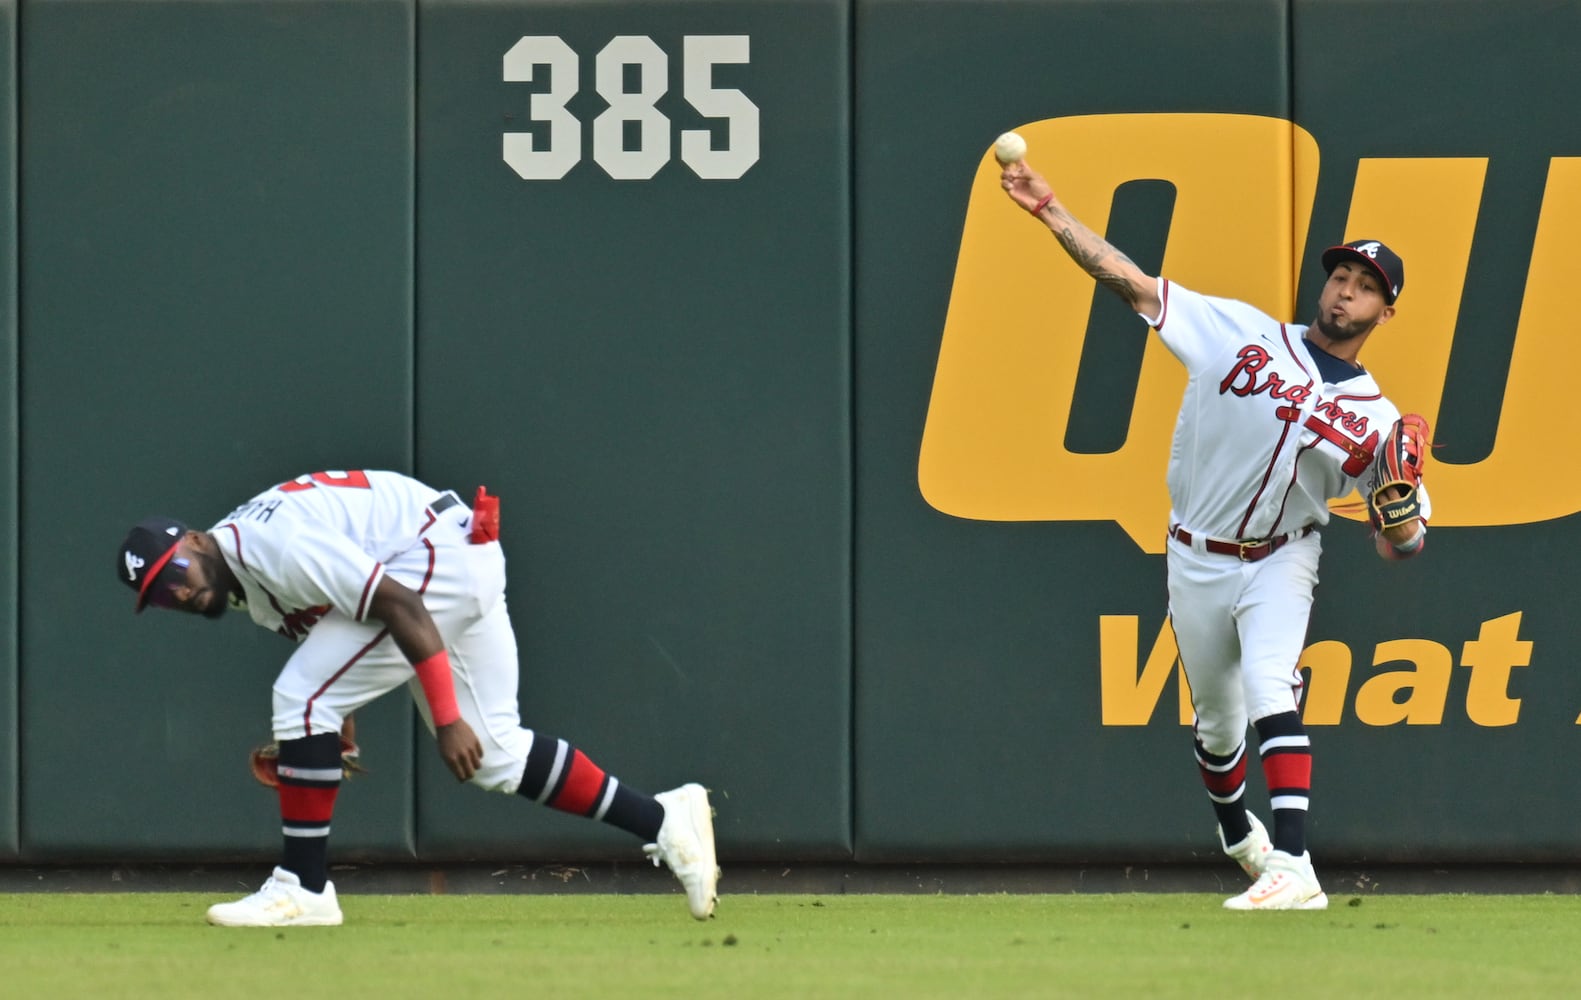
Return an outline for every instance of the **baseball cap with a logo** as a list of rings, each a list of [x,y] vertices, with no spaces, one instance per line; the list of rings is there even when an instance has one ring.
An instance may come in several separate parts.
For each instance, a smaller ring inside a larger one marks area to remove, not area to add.
[[[1371,268],[1382,284],[1384,297],[1388,304],[1393,304],[1403,288],[1404,278],[1403,259],[1381,242],[1376,240],[1357,240],[1345,244],[1328,248],[1322,255],[1322,264],[1326,273],[1330,273],[1341,260],[1356,260]]]
[[[148,602],[152,585],[169,563],[179,542],[188,529],[181,521],[162,516],[152,516],[143,519],[133,526],[122,543],[118,552],[116,569],[118,578],[137,592],[135,610],[140,613]]]

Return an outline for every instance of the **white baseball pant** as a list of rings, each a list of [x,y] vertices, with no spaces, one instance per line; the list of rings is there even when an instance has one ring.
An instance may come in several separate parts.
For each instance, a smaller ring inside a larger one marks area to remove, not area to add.
[[[1290,541],[1262,560],[1246,563],[1234,557],[1201,551],[1171,536],[1167,550],[1169,615],[1192,696],[1198,738],[1209,753],[1229,754],[1242,744],[1249,724],[1266,716],[1297,709],[1303,683],[1297,667],[1305,643],[1321,553],[1320,533]]]
[[[439,630],[449,655],[459,711],[480,739],[484,753],[482,764],[470,782],[487,790],[511,793],[518,787],[534,735],[521,725],[518,700],[519,654],[505,599],[505,559],[498,543],[471,544],[466,526],[470,513],[463,504],[442,513],[417,546],[385,562],[386,574],[421,595]],[[379,620],[357,622],[333,610],[313,627],[276,679],[273,690],[273,730],[276,741],[339,729],[349,714],[405,683],[431,733],[434,729],[426,700],[411,666]]]

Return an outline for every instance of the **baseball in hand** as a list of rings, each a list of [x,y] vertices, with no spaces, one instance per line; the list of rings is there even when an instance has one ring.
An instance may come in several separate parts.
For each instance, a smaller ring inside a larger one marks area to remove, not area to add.
[[[1015,132],[1011,131],[1000,135],[995,143],[994,150],[996,158],[1001,164],[1009,164],[1021,161],[1027,152],[1027,145],[1025,140]]]

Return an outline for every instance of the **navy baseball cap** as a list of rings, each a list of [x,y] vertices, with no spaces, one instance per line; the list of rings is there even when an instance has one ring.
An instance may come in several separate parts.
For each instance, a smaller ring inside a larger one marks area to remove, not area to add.
[[[1357,240],[1342,245],[1331,247],[1324,251],[1321,260],[1326,273],[1330,273],[1341,260],[1356,260],[1371,268],[1382,284],[1384,297],[1388,304],[1394,304],[1404,285],[1404,268],[1402,259],[1379,240]]]
[[[133,526],[119,548],[116,566],[118,578],[137,592],[135,610],[140,613],[148,601],[150,586],[165,568],[176,550],[177,545],[188,529],[184,523],[168,517],[150,515]]]

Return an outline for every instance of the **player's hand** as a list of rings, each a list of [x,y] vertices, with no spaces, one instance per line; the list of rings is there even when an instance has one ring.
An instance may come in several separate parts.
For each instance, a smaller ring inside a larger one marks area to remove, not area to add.
[[[1025,159],[1004,166],[1001,175],[1001,186],[1012,200],[1025,211],[1031,212],[1043,198],[1051,193],[1051,188],[1042,175],[1029,166]]]
[[[439,752],[447,767],[458,781],[464,782],[470,779],[481,765],[483,754],[481,744],[471,727],[464,719],[457,719],[454,723],[438,728],[436,732]]]
[[[1380,535],[1392,545],[1397,547],[1409,544],[1416,536],[1419,529],[1419,518],[1414,518],[1409,521],[1395,527],[1382,529]],[[1379,494],[1380,498],[1387,502],[1394,502],[1400,500],[1405,494],[1405,490],[1397,486],[1391,486],[1381,490]]]

